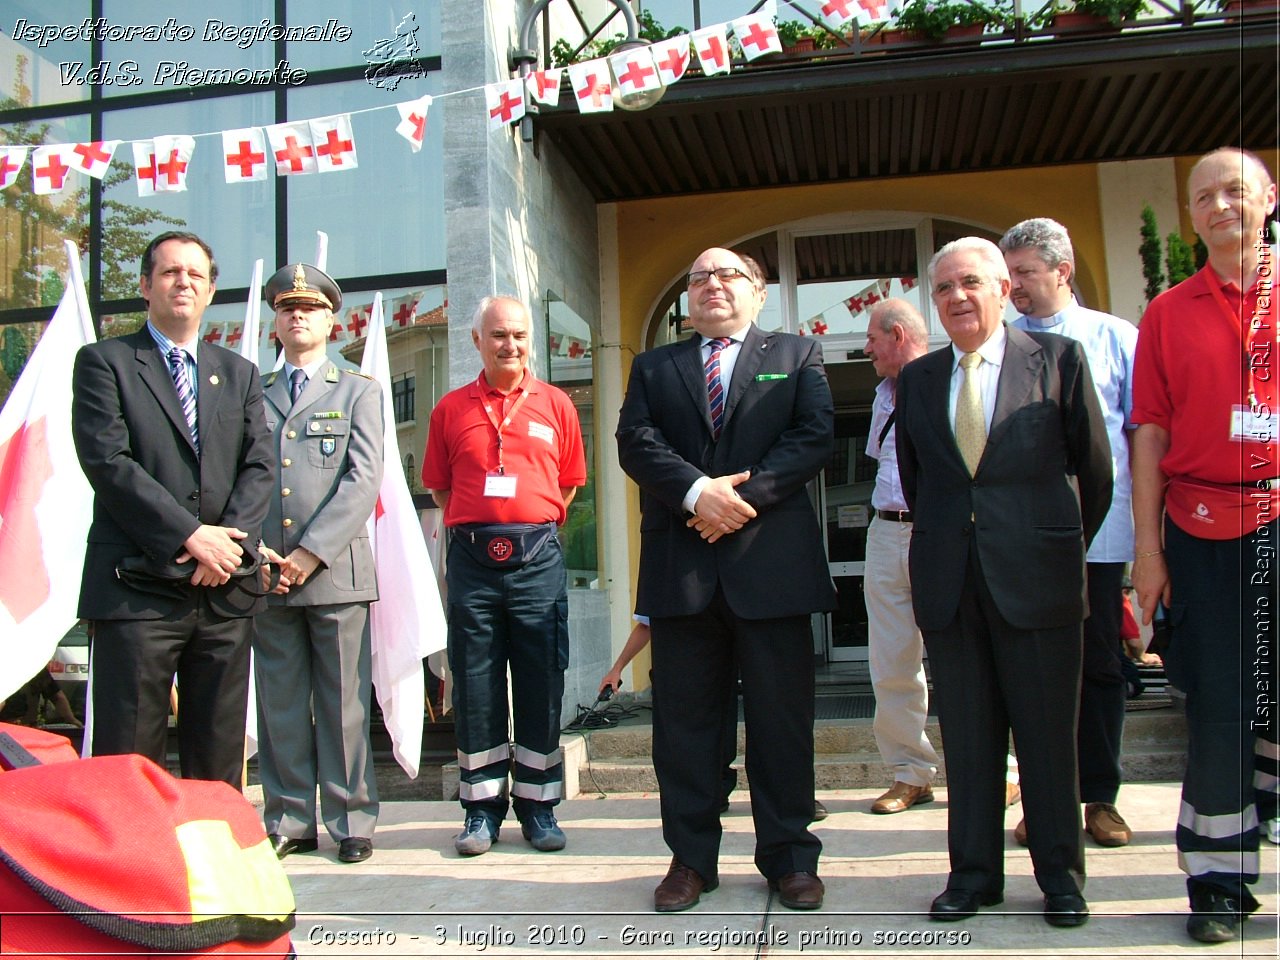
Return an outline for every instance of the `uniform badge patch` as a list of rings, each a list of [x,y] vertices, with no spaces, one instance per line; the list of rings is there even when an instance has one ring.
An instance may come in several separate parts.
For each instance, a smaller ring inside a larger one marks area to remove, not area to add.
[[[502,536],[491,538],[487,546],[487,553],[491,559],[497,562],[505,562],[511,559],[514,551],[512,542],[509,538]]]
[[[326,456],[330,456],[334,454],[336,450],[336,439],[332,437],[322,437],[320,444],[322,454]]]

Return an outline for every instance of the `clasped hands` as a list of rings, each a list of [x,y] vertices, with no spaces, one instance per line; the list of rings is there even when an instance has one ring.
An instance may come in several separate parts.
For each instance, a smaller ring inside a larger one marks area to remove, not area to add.
[[[288,594],[290,586],[302,586],[320,564],[320,559],[314,554],[302,547],[295,548],[286,558],[264,544],[261,548],[262,555],[268,563],[277,565],[280,569],[280,577],[277,586],[271,591],[275,594],[280,595]],[[262,589],[267,590],[270,586],[269,572],[264,568],[262,575]]]
[[[736,474],[712,478],[703,487],[694,505],[695,515],[687,520],[687,526],[698,531],[702,539],[712,543],[727,535],[739,530],[750,520],[757,516],[756,510],[738,495],[735,488],[750,479],[750,473],[745,471]]]

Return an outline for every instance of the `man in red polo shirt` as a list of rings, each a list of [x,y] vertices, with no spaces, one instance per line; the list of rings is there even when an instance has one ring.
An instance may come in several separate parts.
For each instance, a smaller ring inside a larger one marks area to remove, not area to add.
[[[528,369],[532,346],[532,323],[525,304],[508,297],[485,297],[474,315],[472,336],[484,366],[476,381],[445,394],[432,412],[421,480],[443,512],[450,539],[446,571],[449,605],[448,660],[454,679],[454,711],[460,773],[460,800],[466,812],[464,829],[455,839],[455,849],[463,856],[483,854],[496,841],[510,802],[525,837],[538,851],[562,850],[566,841],[552,810],[563,794],[563,769],[559,741],[561,702],[569,651],[566,572],[556,528],[564,522],[569,502],[588,478],[577,412],[565,392],[536,378]],[[511,674],[513,730],[508,729],[507,666]]]
[[[1259,879],[1259,827],[1277,830],[1277,758],[1275,582],[1277,483],[1277,312],[1273,297],[1274,248],[1267,244],[1266,225],[1276,206],[1276,185],[1261,159],[1246,151],[1223,148],[1203,156],[1191,171],[1187,190],[1193,227],[1208,249],[1208,263],[1200,272],[1153,300],[1140,325],[1135,368],[1132,462],[1136,554],[1132,577],[1146,623],[1161,604],[1167,606],[1173,638],[1164,659],[1169,680],[1186,693],[1188,758],[1176,835],[1180,863],[1187,875],[1191,911],[1186,930],[1198,942],[1233,940],[1239,921],[1260,906],[1247,887]]]

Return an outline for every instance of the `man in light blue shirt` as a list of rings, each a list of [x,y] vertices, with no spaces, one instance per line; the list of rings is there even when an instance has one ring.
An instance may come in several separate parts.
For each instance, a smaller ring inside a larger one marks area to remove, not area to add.
[[[1136,326],[1120,318],[1080,306],[1072,294],[1071,279],[1075,269],[1072,245],[1066,228],[1049,218],[1035,218],[1014,225],[999,242],[1012,278],[1011,301],[1021,315],[1012,325],[1024,330],[1050,332],[1078,340],[1084,348],[1102,409],[1113,458],[1114,486],[1111,507],[1086,556],[1089,614],[1084,624],[1084,658],[1077,740],[1081,799],[1085,806],[1085,829],[1101,846],[1123,846],[1130,842],[1132,832],[1115,807],[1121,777],[1120,753],[1127,688],[1121,670],[1122,645],[1120,638],[1123,568],[1134,556],[1129,443],[1133,367],[1137,338]],[[1025,824],[1021,822],[1014,834],[1025,845]]]

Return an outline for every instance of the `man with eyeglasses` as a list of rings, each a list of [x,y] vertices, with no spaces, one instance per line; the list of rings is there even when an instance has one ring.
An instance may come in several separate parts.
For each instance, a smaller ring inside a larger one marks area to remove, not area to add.
[[[817,341],[759,329],[754,323],[766,298],[765,279],[754,259],[730,250],[712,247],[695,259],[688,276],[690,319],[697,333],[687,340],[643,353],[635,359],[616,434],[622,467],[641,487],[642,539],[636,606],[651,617],[654,703],[653,758],[660,786],[664,838],[674,854],[669,872],[654,892],[656,911],[686,910],[718,884],[723,717],[741,676],[747,737],[746,758],[756,836],[755,864],[786,908],[820,908],[825,890],[817,872],[821,843],[807,828],[812,815],[814,690],[810,614],[837,606],[819,526],[805,487],[829,460],[833,447],[833,404]]]
[[[946,756],[950,874],[946,888],[932,903],[930,916],[938,921],[960,920],[1004,900],[1003,835],[1006,751],[1010,729],[1017,748],[1030,851],[1048,924],[1075,927],[1087,921],[1075,742],[1085,610],[1085,552],[1112,502],[1111,451],[1084,350],[1076,340],[1004,326],[1003,318],[1011,281],[1001,250],[987,240],[968,236],[942,247],[928,264],[932,298],[952,345],[907,364],[898,376],[897,441],[900,481],[914,521],[909,557],[914,612],[928,652]]]

